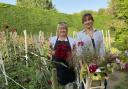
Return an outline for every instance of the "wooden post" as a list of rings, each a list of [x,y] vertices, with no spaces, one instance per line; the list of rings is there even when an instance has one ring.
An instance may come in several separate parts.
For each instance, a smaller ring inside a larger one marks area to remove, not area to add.
[[[109,47],[109,51],[111,48],[111,40],[110,35],[110,31],[108,29],[108,39]]]
[[[28,60],[27,51],[28,53],[27,48],[27,34],[26,30],[22,31],[24,32],[25,42],[25,52],[26,56],[25,54],[26,61],[26,65],[28,68]]]
[[[1,51],[0,54],[0,61],[1,71],[2,71],[5,78],[5,85],[8,85],[8,82],[5,70],[3,61]]]
[[[52,71],[52,89],[59,89],[57,77],[57,73],[56,68],[53,68]]]

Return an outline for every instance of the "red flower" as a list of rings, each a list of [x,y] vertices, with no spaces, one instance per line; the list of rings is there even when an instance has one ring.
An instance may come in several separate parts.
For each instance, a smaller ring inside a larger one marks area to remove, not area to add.
[[[58,44],[55,52],[55,57],[58,59],[65,59],[66,60],[71,52],[69,47],[67,45],[63,44],[59,44],[59,46]]]
[[[91,64],[93,65],[89,65],[89,69],[90,73],[94,73],[98,67],[96,64]]]
[[[13,31],[11,32],[16,32],[17,29],[15,28],[11,30]]]
[[[52,85],[52,81],[50,80],[47,81],[49,85]]]
[[[128,63],[126,63],[125,66],[125,70],[128,71]]]

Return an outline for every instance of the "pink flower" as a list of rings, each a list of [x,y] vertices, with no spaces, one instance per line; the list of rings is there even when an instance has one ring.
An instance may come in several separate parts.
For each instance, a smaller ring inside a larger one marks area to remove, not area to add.
[[[79,41],[78,44],[78,46],[84,46],[84,42],[83,41]]]

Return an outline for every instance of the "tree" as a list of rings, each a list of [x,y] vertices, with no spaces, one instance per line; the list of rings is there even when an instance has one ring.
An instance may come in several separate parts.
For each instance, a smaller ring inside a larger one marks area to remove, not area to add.
[[[17,0],[17,6],[20,6],[32,8],[41,8],[51,10],[49,9],[54,9],[54,7],[52,3],[52,0]]]
[[[127,37],[128,31],[128,4],[127,0],[111,0],[109,3],[109,10],[113,16],[115,21],[114,20],[114,24],[112,23],[110,23],[114,25],[113,26],[116,30],[115,44],[113,44],[121,50],[125,50],[128,49],[128,45],[127,47],[128,41],[128,35]]]

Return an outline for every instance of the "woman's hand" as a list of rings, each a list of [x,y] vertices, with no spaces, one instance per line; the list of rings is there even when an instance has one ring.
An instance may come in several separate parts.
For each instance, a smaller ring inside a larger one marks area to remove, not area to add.
[[[51,57],[54,55],[55,55],[55,50],[53,48],[51,43],[50,42],[49,40],[48,44],[49,48],[48,49],[48,56]]]
[[[54,55],[55,55],[55,50],[49,49],[48,52],[48,56],[50,56],[50,57]]]

